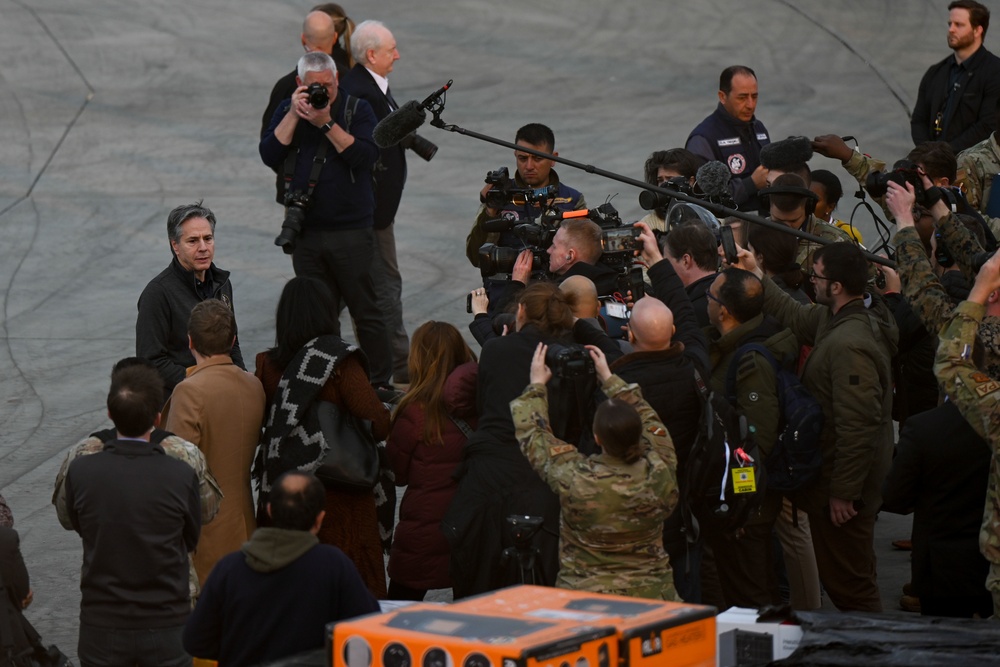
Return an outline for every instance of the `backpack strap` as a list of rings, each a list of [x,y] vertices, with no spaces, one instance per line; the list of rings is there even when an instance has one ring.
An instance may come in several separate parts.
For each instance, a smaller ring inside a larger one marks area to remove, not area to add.
[[[737,390],[736,385],[738,369],[747,353],[755,352],[761,355],[769,362],[773,369],[776,377],[781,368],[777,361],[769,350],[764,346],[758,343],[747,343],[738,348],[736,352],[733,356],[728,368],[726,378],[726,396],[729,403],[735,407],[737,403]]]

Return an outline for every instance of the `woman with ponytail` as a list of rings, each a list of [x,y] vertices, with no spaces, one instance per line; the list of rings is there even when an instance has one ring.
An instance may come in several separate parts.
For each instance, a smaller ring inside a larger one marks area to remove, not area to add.
[[[476,383],[478,367],[476,358],[455,327],[445,322],[428,321],[413,333],[409,357],[410,388],[396,407],[387,444],[387,453],[398,486],[408,486],[402,499],[388,566],[390,581],[387,597],[394,600],[423,600],[427,590],[452,587],[449,571],[449,547],[439,525],[458,487],[453,474],[460,463],[468,435],[476,426]]]
[[[541,478],[558,494],[561,507],[560,540],[560,567],[556,585],[562,588],[679,602],[669,558],[663,546],[663,522],[672,512],[679,498],[676,474],[677,460],[671,437],[657,414],[642,397],[639,387],[611,374],[604,354],[596,347],[588,346],[602,390],[610,398],[599,405],[593,419],[593,435],[602,452],[587,457],[555,436],[551,431],[546,384],[553,375],[546,363],[546,345],[538,343],[530,369],[530,385],[510,405],[520,449]]]
[[[544,524],[532,543],[539,551],[534,583],[553,586],[558,569],[559,506],[557,497],[532,469],[518,447],[510,411],[510,402],[519,396],[529,382],[529,370],[535,349],[539,343],[592,344],[602,349],[609,358],[617,358],[621,353],[616,343],[590,322],[574,319],[571,300],[552,283],[538,282],[529,286],[518,295],[514,332],[485,342],[480,359],[478,385],[479,424],[465,447],[463,464],[458,472],[459,488],[441,525],[451,546],[451,571],[455,599],[523,582],[515,561],[502,558],[503,550],[514,545],[507,517],[513,515],[543,516]]]

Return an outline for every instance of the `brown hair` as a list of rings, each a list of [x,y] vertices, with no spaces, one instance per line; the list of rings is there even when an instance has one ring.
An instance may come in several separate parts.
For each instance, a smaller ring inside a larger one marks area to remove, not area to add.
[[[982,36],[984,40],[989,25],[990,13],[988,8],[982,4],[973,0],[955,0],[949,4],[948,8],[949,12],[953,9],[958,8],[968,10],[970,18],[970,24],[973,28],[982,26],[983,30]]]
[[[352,53],[351,46],[351,36],[355,27],[354,21],[348,17],[342,6],[336,3],[325,3],[314,6],[311,11],[321,11],[328,14],[334,20],[334,28],[338,35],[338,41],[343,40],[343,47],[347,55],[349,66],[353,67],[355,63]]]
[[[642,421],[636,409],[630,404],[619,399],[611,398],[599,404],[596,410],[593,423],[593,431],[603,450],[608,454],[629,464],[636,462],[644,453],[641,444]]]
[[[596,263],[602,253],[602,231],[599,225],[588,219],[570,219],[562,222],[560,228],[568,238],[570,247],[576,249],[583,261],[587,263]]]
[[[409,359],[410,388],[397,405],[393,415],[393,423],[409,404],[422,408],[424,413],[423,441],[429,444],[442,444],[442,426],[448,418],[444,405],[443,394],[445,382],[452,371],[461,364],[477,360],[476,356],[465,342],[457,328],[446,322],[428,321],[416,329],[412,336]]]
[[[194,349],[203,356],[210,356],[230,353],[233,345],[236,332],[236,323],[232,310],[219,299],[207,299],[194,306],[189,319],[188,330]]]
[[[574,322],[574,317],[571,303],[566,294],[562,293],[555,284],[546,282],[535,282],[522,291],[518,299],[518,304],[524,306],[525,324],[533,324],[542,330],[546,334],[558,336],[567,333],[572,329]]]
[[[140,437],[152,428],[163,404],[164,394],[163,380],[157,371],[144,365],[132,365],[113,372],[107,400],[108,412],[118,432],[124,437]]]

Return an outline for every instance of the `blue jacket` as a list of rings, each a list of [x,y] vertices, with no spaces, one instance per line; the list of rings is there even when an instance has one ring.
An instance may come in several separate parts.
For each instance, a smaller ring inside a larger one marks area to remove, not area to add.
[[[769,135],[763,124],[755,117],[749,122],[742,121],[730,115],[719,102],[716,110],[696,127],[689,136],[685,148],[707,159],[723,162],[729,167],[731,174],[730,188],[735,202],[741,210],[757,211],[758,206],[756,194],[758,190],[750,177],[760,164],[760,150],[770,143]]]
[[[355,142],[340,154],[330,145],[303,223],[304,228],[328,230],[360,229],[373,227],[374,200],[372,170],[379,156],[379,150],[371,136],[376,122],[371,106],[363,100],[358,100],[348,131],[355,137]],[[278,174],[278,203],[283,204],[283,180],[284,162],[289,151],[300,148],[289,190],[306,191],[313,160],[321,143],[329,141],[319,129],[304,121],[298,123],[291,146],[284,146],[275,138],[274,130],[287,113],[291,103],[290,99],[281,103],[260,142],[259,149],[263,162]],[[333,105],[337,106],[336,123],[347,130],[346,114],[348,105],[343,103],[348,94],[341,89]]]

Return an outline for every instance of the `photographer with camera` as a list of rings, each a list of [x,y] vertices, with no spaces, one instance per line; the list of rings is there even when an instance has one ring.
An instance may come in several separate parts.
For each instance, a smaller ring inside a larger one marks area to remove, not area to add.
[[[373,228],[374,198],[371,171],[380,153],[371,136],[376,119],[369,103],[338,91],[335,63],[326,53],[312,52],[299,58],[297,88],[293,96],[279,107],[258,148],[263,162],[279,174],[277,201],[287,206],[281,232],[275,243],[292,256],[295,275],[313,277],[326,282],[336,302],[343,300],[356,324],[359,344],[368,358],[373,386],[388,386],[391,380],[392,360],[385,323],[378,306],[371,272],[375,248]]]
[[[547,345],[538,342],[532,357],[528,386],[509,406],[521,451],[538,474],[558,496],[561,507],[559,575],[555,585],[562,588],[678,602],[669,558],[663,548],[662,525],[675,507],[679,497],[676,474],[677,459],[669,432],[636,387],[611,374],[606,358],[598,347],[587,346],[603,391],[609,398],[598,406],[593,419],[593,435],[602,453],[585,456],[553,434],[550,426],[547,384],[554,374],[547,363]]]
[[[552,167],[555,162],[521,151],[515,151],[517,170],[512,180],[506,168],[488,173],[485,186],[480,193],[481,205],[474,224],[467,238],[466,245],[467,257],[474,267],[479,267],[479,249],[485,243],[493,243],[500,246],[520,249],[525,247],[524,243],[510,232],[487,232],[483,225],[487,221],[499,218],[516,221],[529,222],[547,213],[559,211],[585,210],[587,206],[583,196],[580,192],[560,182],[558,175]],[[554,133],[546,125],[531,123],[520,128],[516,133],[515,144],[538,151],[556,155]],[[540,191],[548,187],[553,191],[542,193],[540,202],[537,197],[527,196],[533,191]]]
[[[558,540],[559,510],[558,499],[537,476],[517,447],[509,405],[529,382],[529,370],[533,354],[539,343],[574,346],[590,344],[599,347],[611,361],[622,355],[616,343],[592,324],[574,318],[570,300],[551,282],[536,282],[521,292],[517,301],[514,332],[486,341],[480,356],[478,383],[480,423],[466,445],[463,465],[455,475],[459,477],[458,490],[441,525],[452,549],[453,590],[456,598],[493,590],[512,583],[505,577],[501,559],[503,549],[512,545],[509,537],[498,528],[509,514],[544,516],[545,524],[538,536],[538,545],[541,551],[540,564],[545,583],[553,585],[558,567]]]
[[[655,151],[647,159],[644,165],[644,181],[649,184],[680,189],[682,185],[691,188],[695,187],[698,168],[707,161],[703,156],[699,156],[684,148],[674,148],[663,151]],[[667,205],[661,205],[651,210],[640,220],[656,232],[663,233],[667,232],[666,221]]]

